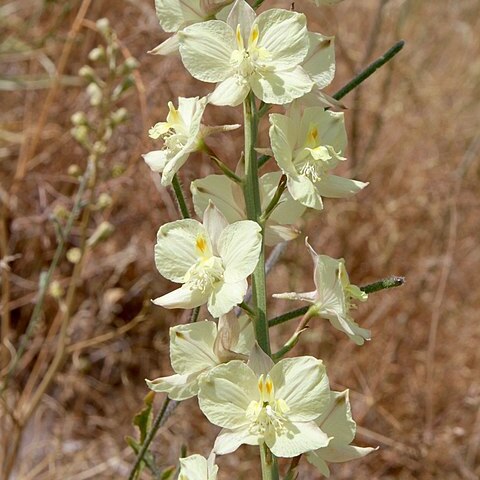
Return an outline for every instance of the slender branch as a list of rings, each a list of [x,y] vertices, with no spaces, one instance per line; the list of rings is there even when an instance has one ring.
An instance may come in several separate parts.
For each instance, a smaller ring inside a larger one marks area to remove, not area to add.
[[[185,198],[180,182],[178,178],[177,174],[175,174],[172,181],[172,185],[173,189],[177,202],[178,207],[181,214],[184,219],[191,217]]]
[[[134,480],[137,472],[146,453],[158,430],[162,426],[179,403],[179,402],[170,400],[167,396],[164,402],[160,411],[153,423],[151,429],[146,437],[141,449],[137,455],[135,463],[132,468],[129,475],[128,480]]]
[[[334,94],[333,99],[340,100],[350,92],[361,84],[377,70],[390,60],[402,50],[405,44],[405,41],[401,40],[395,44],[386,52],[383,55],[373,62],[363,70],[355,77],[343,87]]]
[[[255,105],[255,97],[251,91],[244,103],[245,161],[245,174],[244,195],[248,219],[255,221],[260,224],[261,210],[258,175],[258,162],[255,148],[258,126],[258,118]],[[255,333],[256,339],[261,348],[269,355],[271,354],[267,320],[266,301],[265,249],[264,244],[264,233],[262,230],[262,245],[258,263],[252,275],[252,284],[253,300],[255,315]]]
[[[255,318],[255,313],[253,309],[244,301],[245,302],[240,303],[238,306],[246,312],[250,317]]]
[[[270,319],[268,323],[269,327],[272,327],[281,324],[298,317],[302,316],[307,312],[310,307],[310,305],[308,305],[286,313],[276,317]]]
[[[364,286],[359,289],[368,294],[376,292],[381,290],[386,289],[397,287],[403,285],[405,282],[405,278],[397,276],[392,276],[386,278]],[[268,321],[268,326],[271,327],[281,324],[298,317],[306,314],[310,307],[310,305],[308,305],[286,313],[279,316],[273,318]]]
[[[266,208],[260,219],[262,223],[266,222],[275,208],[278,204],[282,195],[285,190],[287,186],[287,175],[282,175],[279,181],[277,188],[273,197],[269,204]]]
[[[218,167],[224,174],[235,182],[239,184],[243,183],[242,182],[241,178],[236,175],[230,168],[215,155],[213,153],[211,150],[206,151],[210,157]]]
[[[192,309],[190,317],[190,323],[194,323],[198,320],[200,309],[200,307],[194,307],[196,308]]]
[[[386,289],[397,287],[403,285],[405,282],[405,278],[397,276],[393,276],[386,278],[365,286],[360,287],[361,290],[367,294],[376,292],[381,290]]]
[[[272,157],[268,155],[263,155],[258,158],[258,168],[260,168],[268,162]]]

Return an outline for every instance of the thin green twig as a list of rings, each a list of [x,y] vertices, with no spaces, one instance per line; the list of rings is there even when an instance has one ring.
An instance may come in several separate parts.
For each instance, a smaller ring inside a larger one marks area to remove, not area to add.
[[[405,282],[405,278],[397,276],[391,276],[386,278],[364,286],[359,289],[368,294],[376,292],[382,290],[397,287],[403,285]],[[268,326],[271,327],[284,323],[288,321],[306,314],[311,305],[305,306],[273,318],[268,321]]]
[[[386,289],[397,287],[403,285],[405,282],[405,278],[397,276],[393,276],[386,278],[359,288],[364,292],[368,294],[376,292],[381,290]]]
[[[336,92],[333,96],[334,99],[339,100],[345,96],[351,91],[357,87],[369,77],[378,69],[390,60],[402,50],[405,44],[405,41],[401,40],[395,44],[386,52],[383,55],[373,62],[363,70],[342,88]]]
[[[191,217],[185,198],[180,182],[177,175],[175,174],[172,181],[172,185],[173,189],[177,202],[178,207],[181,214],[184,219]]]
[[[160,427],[164,424],[170,413],[175,409],[179,402],[170,400],[168,397],[165,400],[159,413],[155,419],[149,432],[143,444],[141,449],[138,454],[134,465],[131,470],[129,475],[128,480],[134,480],[136,477],[136,473],[142,462],[144,457],[147,452],[149,447],[155,436]]]

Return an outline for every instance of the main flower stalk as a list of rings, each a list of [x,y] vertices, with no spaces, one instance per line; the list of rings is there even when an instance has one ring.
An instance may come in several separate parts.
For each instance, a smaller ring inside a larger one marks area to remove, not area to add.
[[[244,103],[244,104],[245,172],[244,194],[248,219],[261,223],[260,219],[262,215],[259,188],[257,155],[256,157],[255,146],[257,134],[258,120],[255,103],[255,98],[251,91]],[[252,286],[254,308],[256,316],[255,321],[255,335],[258,343],[263,350],[269,355],[271,355],[267,318],[266,301],[265,262],[264,233],[264,229],[262,224],[262,244],[261,251],[258,263],[253,273]]]
[[[256,339],[262,350],[270,356],[271,352],[267,316],[266,295],[265,257],[264,234],[264,226],[261,221],[262,214],[259,190],[258,163],[255,148],[258,125],[258,118],[254,96],[251,91],[243,103],[244,109],[245,167],[244,194],[248,219],[255,221],[262,225],[262,245],[258,263],[252,275],[252,288],[255,317],[254,322]],[[266,445],[260,445],[261,456],[262,480],[279,480],[277,461]]]

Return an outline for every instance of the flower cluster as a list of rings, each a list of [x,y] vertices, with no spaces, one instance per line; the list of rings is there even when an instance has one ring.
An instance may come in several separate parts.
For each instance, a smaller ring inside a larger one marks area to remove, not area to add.
[[[197,396],[200,408],[211,423],[221,427],[208,460],[196,454],[180,460],[180,479],[216,479],[215,455],[232,453],[242,444],[257,445],[276,457],[294,458],[302,454],[326,476],[330,475],[328,464],[360,458],[374,449],[352,446],[356,426],[351,415],[348,392],[332,392],[323,362],[311,356],[281,358],[294,346],[302,330],[276,355],[270,353],[266,312],[260,297],[265,294],[264,273],[264,248],[294,239],[300,234],[299,223],[307,209],[323,210],[323,198],[345,198],[360,192],[368,184],[331,173],[345,160],[347,140],[343,112],[335,111],[340,104],[323,91],[335,74],[334,38],[307,31],[307,19],[303,13],[275,8],[257,14],[245,0],[156,0],[156,10],[162,28],[174,34],[151,52],[159,55],[178,54],[189,73],[196,79],[216,85],[207,97],[178,98],[178,109],[169,101],[167,119],[153,126],[148,135],[163,146],[143,156],[151,170],[160,173],[162,185],[181,188],[176,175],[194,151],[210,156],[225,175],[213,174],[189,184],[195,213],[200,220],[185,218],[165,224],[158,230],[154,261],[160,274],[180,287],[153,300],[155,304],[168,309],[193,309],[205,305],[212,318],[170,328],[170,358],[174,374],[146,381],[149,387],[178,401]],[[306,240],[306,245],[314,262],[314,292],[276,294],[272,297],[309,302],[308,319],[315,316],[326,319],[359,346],[370,339],[370,331],[360,327],[350,315],[357,301],[364,302],[368,295],[350,282],[344,261],[317,254]],[[244,103],[245,150],[234,171],[214,154],[205,141],[210,134],[233,131],[241,125],[206,126],[201,122],[209,104],[234,107]],[[255,144],[256,128],[271,105],[279,105],[283,112],[269,114],[269,146],[261,148]],[[274,159],[278,170],[258,176],[257,169],[267,160]],[[253,273],[253,302],[247,297],[248,279]],[[341,0],[315,0],[316,5],[331,5]]]

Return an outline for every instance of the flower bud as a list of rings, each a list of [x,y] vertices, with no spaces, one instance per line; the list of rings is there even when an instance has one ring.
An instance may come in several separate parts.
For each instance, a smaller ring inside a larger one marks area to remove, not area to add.
[[[87,89],[87,93],[90,97],[90,104],[93,106],[98,106],[101,102],[103,96],[102,92],[100,88],[97,84],[92,82],[88,85]]]
[[[92,49],[89,53],[88,58],[92,61],[97,61],[105,58],[105,50],[103,46],[99,46]]]
[[[100,242],[108,239],[114,230],[114,226],[110,223],[105,221],[100,223],[94,232],[87,241],[87,245],[91,248]]]
[[[105,34],[109,32],[110,26],[109,21],[106,17],[99,19],[96,22],[96,26],[101,33]]]
[[[64,293],[64,290],[62,286],[59,281],[55,280],[56,281],[52,281],[49,287],[49,293],[53,298],[57,300],[63,297]]]
[[[107,193],[104,192],[100,194],[97,202],[97,206],[99,209],[103,209],[111,206],[113,202],[112,197]]]
[[[79,111],[74,113],[71,117],[71,121],[75,126],[88,125],[88,120],[86,114],[83,112]]]
[[[88,139],[88,128],[83,125],[73,127],[70,131],[72,135],[79,143],[83,145],[87,143]]]
[[[69,249],[66,254],[67,259],[70,263],[75,264],[77,264],[81,259],[82,254],[80,248],[75,247],[70,249]]]
[[[69,166],[67,172],[70,176],[77,178],[81,176],[82,172],[79,166],[75,164],[73,164]]]
[[[87,65],[85,65],[80,68],[79,72],[78,72],[81,77],[91,82],[95,82],[96,80],[96,76],[95,72],[93,68]]]
[[[122,107],[112,113],[110,117],[112,126],[117,126],[126,121],[127,117],[128,117],[128,113],[126,109]]]

